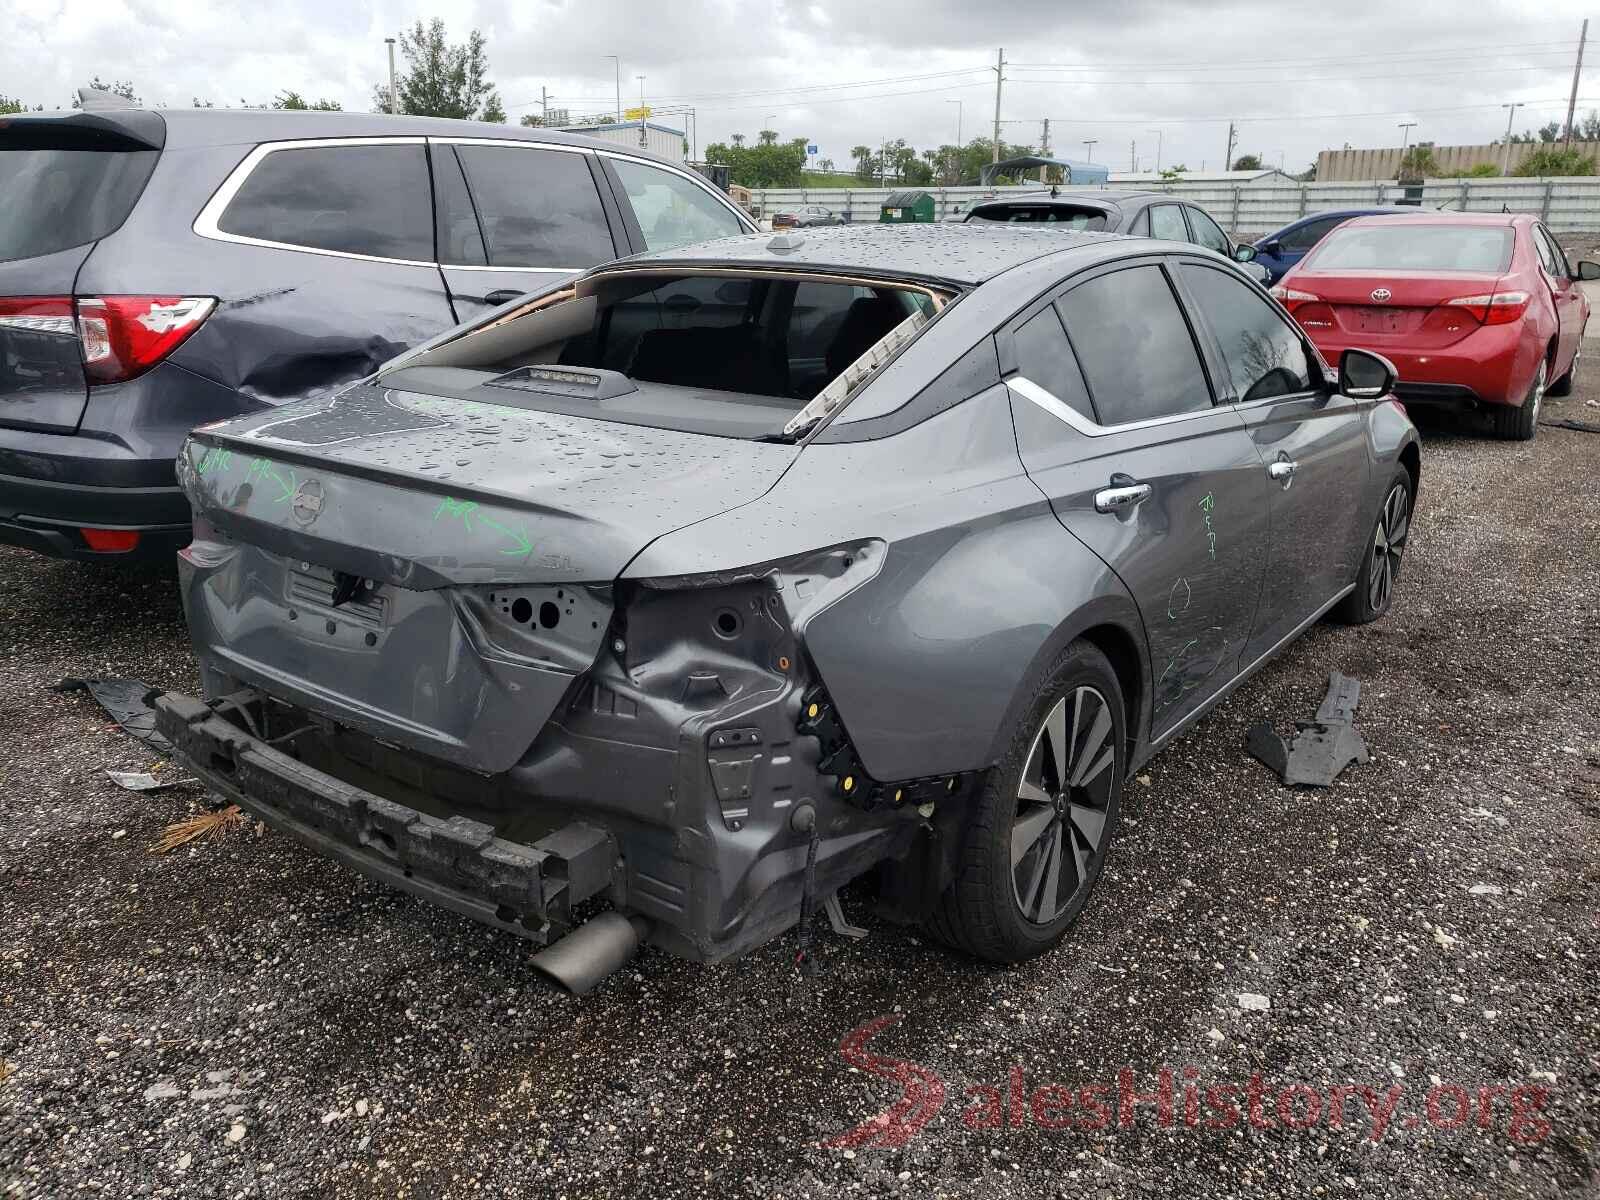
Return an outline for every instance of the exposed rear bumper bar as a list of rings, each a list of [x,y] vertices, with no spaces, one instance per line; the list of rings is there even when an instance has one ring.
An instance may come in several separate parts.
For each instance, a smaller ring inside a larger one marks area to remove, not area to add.
[[[377,879],[479,921],[543,943],[572,923],[571,907],[610,888],[619,859],[616,844],[604,830],[575,821],[529,845],[500,838],[489,825],[459,815],[444,820],[394,802],[313,769],[248,734],[198,699],[169,691],[156,698],[157,726],[174,745],[176,756],[208,786],[274,828]]]

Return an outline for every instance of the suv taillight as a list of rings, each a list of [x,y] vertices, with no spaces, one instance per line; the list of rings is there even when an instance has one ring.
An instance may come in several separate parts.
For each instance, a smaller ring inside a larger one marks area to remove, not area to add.
[[[77,323],[87,378],[90,383],[121,382],[135,377],[162,360],[196,330],[216,306],[215,298],[203,297],[141,296],[122,295],[77,298]]]
[[[203,297],[139,296],[122,295],[97,297],[34,297],[0,298],[0,328],[78,338],[85,373],[90,384],[121,382],[136,377],[168,355],[204,321],[216,306],[215,298]]]

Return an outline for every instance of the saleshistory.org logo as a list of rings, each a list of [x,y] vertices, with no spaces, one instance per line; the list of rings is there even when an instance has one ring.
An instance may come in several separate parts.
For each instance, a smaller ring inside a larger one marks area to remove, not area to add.
[[[1538,1085],[1460,1085],[1435,1081],[1426,1093],[1421,1114],[1402,1106],[1406,1088],[1394,1083],[1334,1085],[1320,1088],[1304,1083],[1274,1085],[1255,1072],[1242,1082],[1205,1079],[1197,1067],[1163,1067],[1139,1074],[1130,1066],[1119,1069],[1114,1082],[1027,1085],[1023,1066],[1015,1065],[1002,1085],[979,1083],[961,1089],[969,1103],[960,1115],[963,1125],[973,1130],[1034,1126],[1050,1131],[1131,1128],[1143,1113],[1160,1126],[1226,1130],[1244,1124],[1255,1130],[1353,1127],[1378,1143],[1390,1128],[1489,1129],[1503,1122],[1509,1138],[1518,1145],[1538,1145],[1549,1135],[1552,1126],[1542,1115],[1550,1090]],[[821,1143],[829,1148],[904,1148],[943,1108],[949,1088],[932,1068],[872,1052],[867,1042],[901,1017],[886,1014],[845,1034],[839,1052],[848,1065],[898,1084],[902,1096],[876,1117]]]

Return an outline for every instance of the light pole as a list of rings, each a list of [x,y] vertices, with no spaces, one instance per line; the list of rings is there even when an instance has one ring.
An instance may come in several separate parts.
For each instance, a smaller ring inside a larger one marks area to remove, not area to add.
[[[623,118],[623,113],[620,90],[620,58],[616,55],[604,55],[614,62],[615,74],[615,85],[616,109],[615,120],[620,123]]]
[[[774,121],[776,114],[766,114],[763,119],[763,126],[762,130],[758,131],[758,142],[760,139],[760,134],[768,130],[772,130],[776,136],[776,132],[773,128],[772,123]]]
[[[1409,144],[1410,131],[1418,122],[1412,121],[1397,124],[1404,131],[1401,154],[1397,171],[1397,181],[1405,172],[1405,159]]]
[[[1156,132],[1158,139],[1158,147],[1155,158],[1155,171],[1159,174],[1161,169],[1161,165],[1163,137],[1162,131],[1157,129],[1151,129],[1146,132]]]
[[[398,115],[398,109],[395,62],[395,38],[389,37],[384,39],[387,45],[389,78],[390,115]]]
[[[945,103],[955,103],[958,107],[957,136],[955,144],[958,150],[962,147],[962,140],[963,101],[959,99],[947,99]]]
[[[1513,121],[1516,109],[1523,106],[1523,101],[1501,105],[1501,107],[1509,110],[1507,130],[1503,148],[1501,173],[1504,175],[1509,173],[1509,163]]]
[[[1087,158],[1087,162],[1092,163],[1092,148],[1098,141],[1098,139],[1086,139],[1081,143],[1085,146]]]
[[[645,75],[637,75],[640,87],[640,105],[639,144],[642,149],[648,146],[645,106],[645,96],[644,87]]]

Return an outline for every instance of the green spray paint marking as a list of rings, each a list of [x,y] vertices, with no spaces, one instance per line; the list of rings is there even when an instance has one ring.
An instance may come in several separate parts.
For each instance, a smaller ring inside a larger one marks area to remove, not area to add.
[[[1216,559],[1216,548],[1217,536],[1212,525],[1212,515],[1215,505],[1214,496],[1208,492],[1197,504],[1205,513],[1204,521],[1208,546],[1209,555],[1212,559]]]
[[[442,518],[459,519],[468,532],[478,532],[479,528],[491,531],[509,540],[513,546],[498,550],[503,555],[524,558],[531,554],[533,547],[525,531],[510,528],[482,512],[477,502],[457,500],[447,496],[437,506],[433,518],[436,522]]]
[[[213,447],[207,449],[200,457],[195,467],[197,474],[203,477],[227,470],[232,465],[233,455],[231,450],[218,447]]]
[[[289,470],[287,480],[276,470],[274,464],[269,460],[257,457],[251,461],[246,477],[248,481],[267,481],[277,485],[279,493],[272,501],[277,504],[286,503],[292,499],[297,486],[297,478],[293,470]]]

